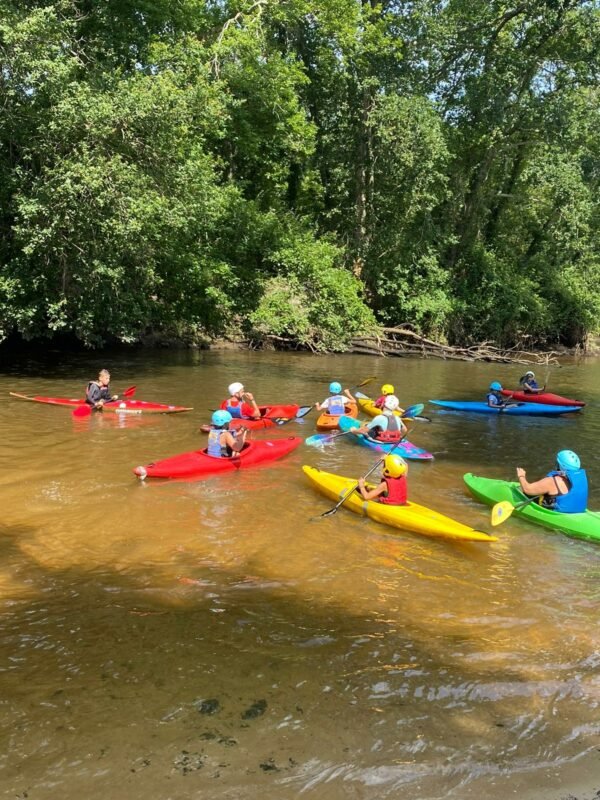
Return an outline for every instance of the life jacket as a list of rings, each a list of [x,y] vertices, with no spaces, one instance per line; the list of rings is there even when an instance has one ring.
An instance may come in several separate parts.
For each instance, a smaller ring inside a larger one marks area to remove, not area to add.
[[[536,390],[540,387],[539,386],[536,380],[532,378],[532,380],[526,382],[524,386],[524,391],[527,393],[531,393],[532,390]]]
[[[383,409],[386,397],[387,396],[383,395],[378,398],[378,399],[374,401],[374,406],[380,409]]]
[[[236,405],[231,405],[231,399],[229,398],[226,402],[225,410],[226,410],[231,414],[232,418],[239,419],[244,418],[242,414],[242,405],[241,401]]]
[[[559,471],[552,471],[547,474],[547,477],[563,476],[571,486],[566,494],[552,495],[544,495],[544,506],[553,510],[563,513],[581,513],[586,511],[588,498],[588,483],[586,471],[581,468],[577,470]]]
[[[228,448],[220,443],[221,435],[225,430],[222,428],[211,428],[208,435],[208,442],[206,451],[207,455],[218,458],[228,457],[229,455]]]
[[[88,396],[91,387],[94,386],[99,389],[100,393],[99,400],[108,401],[112,399],[110,392],[110,385],[106,386],[99,386],[97,381],[90,381],[87,385],[85,391],[85,402],[90,405],[94,406],[97,401],[91,401]]]
[[[334,416],[341,416],[345,414],[345,407],[348,400],[342,395],[336,395],[328,398],[329,401],[327,409],[327,414]]]
[[[386,495],[381,495],[378,499],[379,502],[383,504],[396,505],[405,505],[407,502],[407,482],[406,475],[403,475],[398,478],[393,478],[383,477],[386,484]]]
[[[387,443],[396,443],[400,441],[401,435],[400,423],[398,417],[394,415],[385,415],[386,417],[388,426],[386,430],[380,430],[375,438],[378,442]]]
[[[503,404],[503,400],[497,395],[493,392],[489,392],[487,395],[487,401],[489,405],[496,407],[501,407]]]

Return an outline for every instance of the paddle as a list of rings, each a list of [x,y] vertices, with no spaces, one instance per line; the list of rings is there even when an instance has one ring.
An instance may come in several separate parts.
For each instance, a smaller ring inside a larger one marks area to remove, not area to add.
[[[516,510],[523,508],[533,502],[537,501],[539,496],[537,495],[515,505],[508,501],[502,501],[494,505],[491,512],[491,525],[496,526],[501,524],[507,520],[512,514]]]
[[[347,492],[337,504],[331,509],[321,514],[320,519],[335,514],[348,497],[352,495],[359,487],[359,482],[357,482],[351,490]],[[400,444],[407,434],[405,433],[403,437],[380,459],[375,463],[363,477],[363,481],[382,464],[387,456],[391,454],[396,447]]]
[[[82,418],[90,416],[94,408],[87,403],[78,406],[72,411],[72,416],[76,418]],[[122,394],[123,397],[131,397],[135,394],[137,386],[133,385],[124,390]]]

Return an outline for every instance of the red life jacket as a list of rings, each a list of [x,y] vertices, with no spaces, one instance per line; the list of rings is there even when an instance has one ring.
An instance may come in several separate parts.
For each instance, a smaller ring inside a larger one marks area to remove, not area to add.
[[[406,475],[403,475],[398,478],[383,477],[387,488],[387,495],[381,495],[378,499],[380,503],[392,505],[405,505],[407,502],[407,482]]]
[[[399,420],[396,415],[387,416],[388,422],[388,428],[384,431],[379,430],[376,439],[378,442],[387,443],[396,443],[400,441],[402,435],[401,433]]]

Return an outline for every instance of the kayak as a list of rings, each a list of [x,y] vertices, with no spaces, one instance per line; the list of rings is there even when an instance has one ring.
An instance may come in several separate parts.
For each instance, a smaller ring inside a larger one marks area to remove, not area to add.
[[[317,419],[316,427],[318,431],[333,431],[339,429],[339,424],[340,416],[336,415],[331,415],[324,412]],[[345,407],[345,415],[354,418],[358,417],[358,406],[354,403],[348,403]]]
[[[571,537],[600,542],[600,512],[587,511],[582,513],[567,514],[543,508],[535,501],[520,509],[515,509],[514,514],[534,523],[563,533]],[[476,499],[491,506],[502,501],[508,501],[514,505],[529,499],[521,490],[518,483],[480,477],[467,472],[463,478],[470,491]]]
[[[516,400],[528,403],[538,403],[547,405],[564,406],[575,406],[584,407],[586,402],[574,400],[555,394],[546,392],[534,394],[516,390],[514,391],[503,389],[502,392],[503,396],[511,397]]]
[[[191,451],[145,465],[136,467],[133,471],[139,478],[189,478],[202,479],[226,472],[234,472],[239,469],[257,466],[274,461],[286,455],[300,445],[303,440],[299,437],[289,437],[276,440],[252,441],[248,443],[238,456],[227,458],[220,458],[207,455],[205,450],[199,450]]]
[[[389,526],[424,535],[455,540],[489,542],[497,541],[497,538],[476,530],[426,507],[409,501],[405,506],[394,506],[380,503],[376,501],[364,501],[358,492],[353,492],[344,503],[342,507]],[[356,486],[356,479],[341,476],[325,472],[309,466],[303,466],[303,471],[312,485],[319,491],[334,502],[339,501]]]
[[[167,414],[184,412],[194,410],[190,407],[186,407],[129,399],[105,402],[103,406],[103,411],[122,413],[138,414],[143,413],[162,413]],[[85,404],[84,398],[76,399],[63,398],[57,397],[35,396],[28,396],[21,394],[10,392],[11,396],[21,399],[45,404],[62,406],[72,409]]]
[[[357,391],[354,396],[357,398],[358,404],[361,410],[365,412],[368,416],[374,417],[382,413],[382,410],[375,405],[375,401],[362,393]],[[400,409],[393,412],[395,416],[402,416],[404,409]]]
[[[292,404],[280,405],[258,406],[261,416],[259,419],[242,419],[234,418],[229,425],[232,430],[243,426],[249,429],[263,429],[276,426],[275,418],[294,418],[299,410],[300,406],[296,404]]]
[[[514,406],[503,408],[494,408],[489,406],[484,402],[430,400],[432,404],[449,410],[465,412],[496,414],[516,416],[522,415],[555,416],[562,414],[581,411],[581,407],[577,406],[559,406],[530,403],[520,403]]]
[[[368,447],[380,453],[387,453],[392,450],[399,455],[406,459],[413,460],[433,460],[434,456],[430,452],[418,447],[406,440],[398,444],[377,442],[362,434],[347,436],[346,438],[360,445]],[[339,417],[339,429],[344,432],[360,427],[361,423],[357,420],[346,416]]]

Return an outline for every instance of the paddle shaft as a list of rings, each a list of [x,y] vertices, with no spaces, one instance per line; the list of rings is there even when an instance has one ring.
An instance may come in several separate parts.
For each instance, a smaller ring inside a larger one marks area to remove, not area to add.
[[[360,485],[358,481],[349,492],[348,491],[336,505],[336,506],[320,515],[320,517],[326,517],[334,514],[345,501],[349,497],[359,488]],[[363,481],[383,463],[386,457],[392,453],[395,448],[399,445],[406,436],[406,433],[390,450],[385,456],[377,461],[363,477]]]

